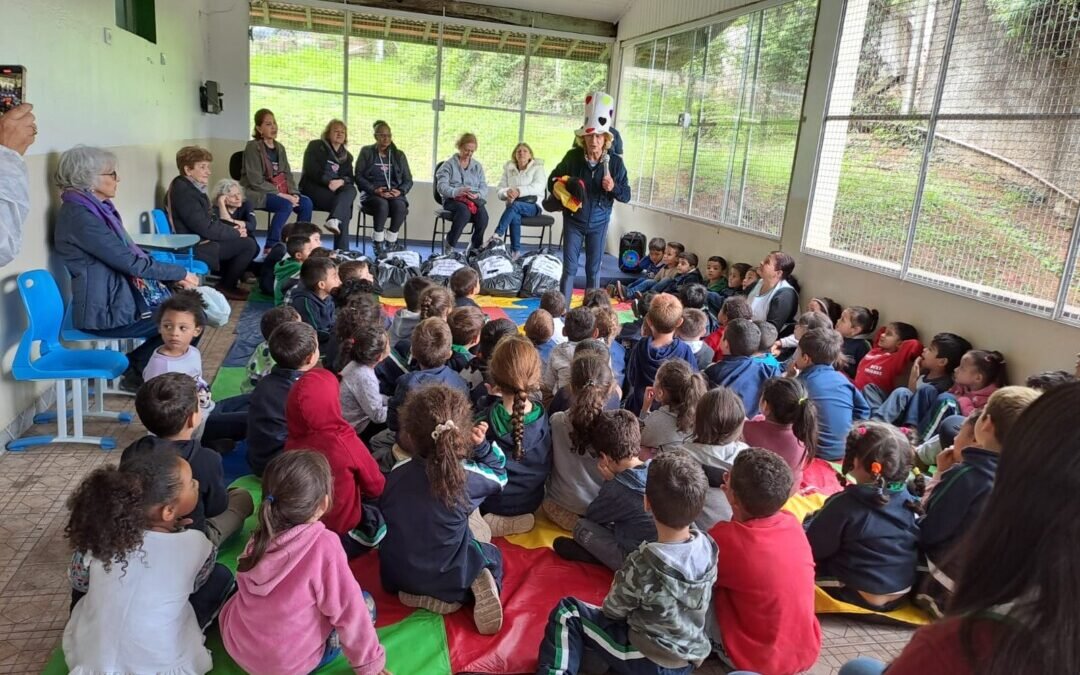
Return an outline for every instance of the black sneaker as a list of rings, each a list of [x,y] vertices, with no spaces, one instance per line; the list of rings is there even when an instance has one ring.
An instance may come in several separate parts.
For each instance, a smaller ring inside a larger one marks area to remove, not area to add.
[[[130,369],[124,372],[117,385],[120,390],[132,394],[136,393],[143,383],[143,378],[138,372]]]
[[[572,538],[566,537],[558,537],[554,539],[552,546],[556,554],[566,560],[602,565],[601,561],[594,556],[586,549]]]

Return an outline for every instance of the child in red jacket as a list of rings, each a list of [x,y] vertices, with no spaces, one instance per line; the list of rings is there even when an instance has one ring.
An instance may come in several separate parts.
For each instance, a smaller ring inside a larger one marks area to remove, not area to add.
[[[728,668],[777,675],[793,674],[811,668],[817,660],[821,644],[821,629],[814,612],[814,561],[808,541],[799,523],[793,515],[780,509],[789,497],[792,484],[792,471],[778,454],[761,448],[749,448],[738,455],[721,488],[732,507],[733,516],[730,522],[719,522],[709,531],[721,552],[713,594],[714,613],[705,627],[718,655]]]
[[[877,332],[872,348],[858,364],[854,381],[855,385],[863,394],[872,410],[876,410],[896,387],[897,380],[905,374],[922,351],[917,329],[912,325],[902,322],[892,322]]]
[[[286,404],[287,437],[284,450],[313,450],[325,456],[330,465],[333,481],[332,506],[320,519],[328,529],[338,534],[349,557],[354,557],[374,547],[382,540],[386,530],[382,515],[373,503],[383,492],[385,479],[372,456],[349,423],[342,417],[338,379],[328,370],[317,368],[306,373],[291,387]]]

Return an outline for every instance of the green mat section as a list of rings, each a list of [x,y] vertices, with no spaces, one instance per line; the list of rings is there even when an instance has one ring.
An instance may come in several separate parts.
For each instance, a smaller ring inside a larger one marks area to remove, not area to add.
[[[247,368],[242,366],[224,367],[219,368],[216,376],[211,386],[211,393],[214,401],[220,401],[238,395],[242,393],[241,386],[247,376]]]
[[[274,299],[273,295],[266,295],[260,291],[257,284],[253,286],[248,299],[249,302],[262,302],[273,303]]]
[[[242,554],[251,534],[257,524],[257,516],[253,513],[245,522],[242,531],[232,536],[219,547],[218,556],[218,561],[230,569],[235,575],[238,557]],[[262,500],[261,481],[256,475],[246,475],[235,480],[229,487],[239,487],[249,492],[257,509]]]

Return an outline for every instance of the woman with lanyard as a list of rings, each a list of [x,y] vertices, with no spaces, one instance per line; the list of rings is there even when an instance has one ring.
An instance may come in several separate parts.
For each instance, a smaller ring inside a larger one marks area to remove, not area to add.
[[[356,181],[363,193],[361,208],[363,212],[372,216],[373,230],[373,252],[377,258],[387,252],[403,249],[403,244],[398,242],[398,233],[406,217],[408,210],[406,195],[412,188],[413,182],[406,155],[392,142],[392,130],[385,121],[379,120],[373,124],[375,143],[361,148],[355,169]],[[390,229],[385,233],[385,222],[390,217]]]
[[[795,260],[789,255],[781,251],[771,251],[762,262],[759,271],[760,279],[750,291],[747,300],[751,307],[753,320],[758,321],[767,321],[775,326],[781,337],[791,332],[798,307],[800,285],[792,273],[795,267]]]
[[[353,158],[346,148],[347,138],[347,127],[341,120],[333,119],[327,125],[321,137],[310,142],[305,150],[299,191],[311,200],[315,209],[328,212],[330,216],[325,223],[325,228],[334,234],[334,249],[348,250],[348,231],[357,194],[353,174]]]
[[[631,195],[626,169],[620,156],[610,153],[614,137],[610,129],[614,108],[614,99],[605,92],[592,92],[586,98],[585,124],[575,131],[575,147],[569,150],[547,179],[549,188],[562,207],[564,232],[562,290],[569,304],[572,296],[578,261],[583,243],[586,251],[586,288],[599,288],[599,273],[614,201],[629,202]]]
[[[255,127],[253,133],[253,140],[248,142],[244,149],[240,181],[253,208],[270,212],[271,220],[268,234],[264,246],[264,252],[268,252],[280,239],[281,230],[294,211],[299,221],[310,222],[313,206],[310,198],[299,193],[292,172],[284,145],[277,142],[278,128],[274,114],[269,109],[260,109],[254,115]]]

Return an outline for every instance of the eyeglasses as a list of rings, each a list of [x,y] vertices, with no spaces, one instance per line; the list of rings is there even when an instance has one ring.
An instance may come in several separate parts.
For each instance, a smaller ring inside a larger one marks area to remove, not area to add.
[[[375,137],[377,138],[384,139],[388,139],[393,137],[390,133],[383,133],[381,134],[375,134]]]
[[[114,180],[118,180],[118,176],[117,171],[114,170],[114,171],[106,173],[98,174],[101,176],[109,176],[113,178]]]

